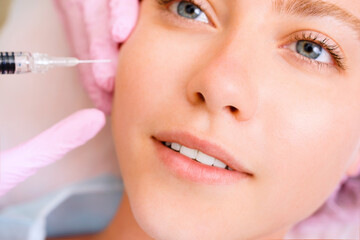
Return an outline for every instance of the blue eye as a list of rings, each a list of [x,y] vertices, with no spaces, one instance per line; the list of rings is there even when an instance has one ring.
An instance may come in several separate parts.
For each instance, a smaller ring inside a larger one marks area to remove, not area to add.
[[[187,18],[206,23],[209,23],[209,21],[206,15],[202,10],[201,8],[191,2],[187,1],[179,1],[181,2],[176,2],[170,6],[170,8],[174,13],[179,15],[185,18]]]
[[[296,49],[298,53],[312,59],[317,59],[321,54],[323,50],[323,48],[319,45],[315,43],[307,41],[301,40],[303,41],[298,41],[296,45]]]
[[[330,63],[332,63],[332,58],[330,54],[320,45],[311,41],[304,40],[300,40],[295,42],[290,45],[290,49],[307,58],[315,60],[319,62]]]

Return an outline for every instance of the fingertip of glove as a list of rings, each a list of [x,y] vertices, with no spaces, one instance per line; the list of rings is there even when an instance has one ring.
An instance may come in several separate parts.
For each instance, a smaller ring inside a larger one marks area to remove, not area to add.
[[[96,84],[99,87],[106,92],[110,93],[113,92],[114,88],[114,84],[115,78],[114,74],[116,71],[116,66],[107,66],[100,64],[94,64],[93,67],[93,72]]]
[[[100,78],[96,79],[96,83],[99,87],[105,91],[110,93],[113,92],[114,88],[114,78],[112,77],[108,77],[106,78]]]
[[[130,25],[122,22],[123,21],[119,20],[118,21],[114,23],[114,25],[112,29],[112,36],[114,41],[117,42],[123,42],[127,39],[131,32],[133,28],[134,27]]]
[[[81,110],[77,113],[81,122],[84,120],[86,120],[87,127],[91,128],[89,129],[94,129],[94,131],[98,131],[99,130],[104,126],[106,122],[106,118],[104,112],[101,111],[101,110],[93,108],[89,108],[91,109],[87,109]]]
[[[69,145],[75,146],[79,146],[83,144],[94,137],[104,126],[106,122],[106,118],[104,113],[97,109],[85,109],[77,112],[72,115],[65,120],[62,124],[65,128],[61,131],[65,134],[64,139],[69,139],[65,141],[71,144]],[[67,137],[65,136],[72,133],[72,137]]]
[[[128,37],[132,31],[135,26],[138,17],[139,5],[139,0],[111,0],[110,5],[111,9],[112,9],[111,13],[112,23],[112,37],[115,42],[124,42]]]

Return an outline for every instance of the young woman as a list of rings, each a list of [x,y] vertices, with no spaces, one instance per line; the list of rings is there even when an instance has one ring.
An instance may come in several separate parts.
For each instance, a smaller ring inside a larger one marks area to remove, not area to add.
[[[134,225],[138,230],[155,239],[281,239],[297,223],[313,214],[329,197],[344,177],[355,176],[360,166],[360,70],[358,66],[360,59],[360,3],[356,1],[320,1],[316,0],[290,1],[250,1],[199,0],[189,1],[145,0],[142,4],[139,21],[134,31],[120,51],[112,116],[113,134],[125,187],[124,202],[107,232],[113,236],[130,228],[119,228],[127,213],[135,218]],[[234,171],[205,166],[212,163],[213,156]],[[190,160],[196,155],[204,164]],[[164,145],[170,141],[172,149]]]

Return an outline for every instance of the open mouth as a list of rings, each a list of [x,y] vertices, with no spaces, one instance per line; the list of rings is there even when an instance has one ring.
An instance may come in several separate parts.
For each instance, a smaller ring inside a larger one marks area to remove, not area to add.
[[[177,152],[198,162],[206,165],[220,168],[225,169],[230,171],[234,171],[234,170],[220,160],[206,154],[196,149],[192,149],[184,146],[178,143],[172,142],[161,142],[163,145]]]

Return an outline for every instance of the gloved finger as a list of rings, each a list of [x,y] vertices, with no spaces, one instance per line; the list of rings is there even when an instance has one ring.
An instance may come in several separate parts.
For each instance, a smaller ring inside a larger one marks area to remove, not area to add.
[[[90,4],[85,0],[53,0],[59,12],[64,25],[72,47],[76,57],[83,59],[91,59],[93,57],[90,51],[90,40],[88,34],[88,30],[92,27],[86,25],[85,21],[84,4]],[[83,64],[78,67],[80,74],[80,78],[85,88],[96,107],[100,109],[107,114],[111,113],[112,97],[112,93],[104,90],[96,82],[95,77],[93,74],[93,70],[92,65],[87,64]],[[109,0],[97,0],[105,6]],[[105,23],[101,28],[106,28]],[[97,19],[94,14],[93,18]]]
[[[139,0],[111,0],[110,4],[111,14],[111,23],[112,29],[111,31],[114,42],[122,42],[126,40],[130,34],[134,27],[137,21],[139,8]]]
[[[112,92],[114,87],[114,81],[117,63],[117,53],[118,55],[117,43],[113,40],[111,35],[110,14],[110,10],[109,1],[91,0],[83,1],[83,10],[85,26],[86,26],[87,38],[89,42],[89,50],[91,59],[111,59],[112,63],[101,63],[93,64],[93,72],[96,83],[100,88],[108,92]]]
[[[65,26],[76,56],[81,59],[109,59],[113,60],[111,64],[100,63],[91,65],[79,65],[80,77],[90,97],[94,102],[96,107],[102,110],[107,114],[111,113],[112,101],[112,95],[114,86],[117,62],[118,50],[118,44],[125,40],[129,35],[136,23],[139,9],[139,4],[138,0],[54,0],[54,1],[60,13]]]
[[[105,124],[105,117],[104,113],[96,109],[86,109],[77,112],[63,120],[44,132],[27,142],[12,149],[0,153],[0,196],[1,196],[32,175],[39,169],[48,165],[60,159],[71,150],[84,144],[91,139],[102,129]]]
[[[93,59],[104,59],[108,58],[112,60],[112,64],[97,63],[93,64],[93,71],[96,82],[102,89],[108,92],[112,92],[114,88],[115,77],[117,64],[118,48],[118,44],[126,40],[135,26],[137,20],[139,8],[139,0],[110,0],[110,3],[97,0],[88,0],[84,6],[84,13],[90,47],[90,54]],[[98,16],[95,19],[94,16]]]

